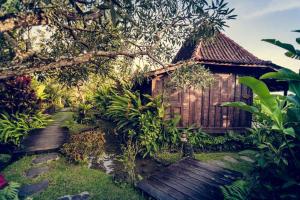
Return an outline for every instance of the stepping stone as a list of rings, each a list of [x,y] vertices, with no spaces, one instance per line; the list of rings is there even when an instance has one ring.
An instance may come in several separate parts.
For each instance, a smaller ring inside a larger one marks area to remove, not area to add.
[[[256,162],[254,160],[246,156],[240,156],[240,159],[248,162],[252,163]]]
[[[208,161],[208,163],[219,166],[220,167],[226,168],[226,164],[223,162],[219,160],[210,160],[212,161]]]
[[[87,192],[82,192],[82,193],[75,195],[66,195],[58,198],[57,200],[88,200],[90,198],[90,194]]]
[[[72,196],[72,199],[70,200],[81,200],[81,195],[76,195]]]
[[[26,185],[20,188],[19,192],[19,196],[22,197],[26,197],[40,192],[44,190],[48,187],[49,183],[49,181],[47,180],[45,180],[38,183],[29,185]]]
[[[238,163],[238,161],[234,158],[230,156],[225,156],[224,155],[223,160],[233,163]]]
[[[38,176],[43,174],[49,171],[50,168],[47,166],[42,167],[32,168],[27,171],[26,172],[26,177],[30,178],[34,178],[38,177]]]
[[[70,195],[66,195],[64,196],[60,197],[56,200],[72,200],[72,196]]]
[[[83,200],[87,200],[91,197],[90,196],[89,192],[82,192],[81,195],[81,199]]]
[[[48,154],[39,156],[32,161],[33,164],[42,164],[57,160],[59,159],[59,155],[56,153],[52,153]]]

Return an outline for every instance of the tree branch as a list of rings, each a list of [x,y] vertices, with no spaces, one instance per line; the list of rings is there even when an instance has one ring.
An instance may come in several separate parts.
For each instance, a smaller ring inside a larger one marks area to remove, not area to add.
[[[32,73],[45,71],[62,68],[63,67],[70,67],[76,65],[84,64],[89,62],[93,60],[94,58],[98,57],[102,57],[115,58],[119,56],[123,56],[132,58],[143,55],[148,55],[148,53],[144,51],[133,52],[127,51],[93,51],[83,54],[81,54],[75,57],[69,58],[61,58],[53,62],[30,68],[28,66],[24,65],[19,65],[11,67],[7,69],[3,70],[0,69],[0,79],[10,78],[9,77]]]
[[[50,23],[50,19],[49,18],[45,13],[40,11],[41,12],[33,13],[22,13],[18,15],[8,15],[1,17],[0,18],[0,33],[11,31],[12,31],[19,28],[24,28],[34,26],[44,25],[48,25]],[[86,20],[92,20],[100,17],[103,16],[103,12],[101,10],[96,12],[85,14],[84,14],[80,16],[76,13],[70,13],[64,14],[62,13],[67,19],[72,20],[79,20],[83,19]]]
[[[12,31],[18,28],[24,28],[29,26],[44,25],[48,24],[49,22],[48,18],[46,16],[43,12],[38,12],[40,13],[22,13],[19,15],[8,15],[0,18],[0,32],[5,32]]]

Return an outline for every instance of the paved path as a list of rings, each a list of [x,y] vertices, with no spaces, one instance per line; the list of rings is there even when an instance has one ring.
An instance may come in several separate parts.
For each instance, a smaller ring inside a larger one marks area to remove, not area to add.
[[[69,114],[64,112],[60,112],[62,113],[58,119],[52,123],[47,127],[46,128],[37,130],[31,133],[22,141],[21,145],[21,149],[20,149],[14,153],[19,154],[34,154],[39,153],[52,152],[56,151],[65,143],[68,138],[68,132],[67,130],[60,127],[63,121],[67,119]]]

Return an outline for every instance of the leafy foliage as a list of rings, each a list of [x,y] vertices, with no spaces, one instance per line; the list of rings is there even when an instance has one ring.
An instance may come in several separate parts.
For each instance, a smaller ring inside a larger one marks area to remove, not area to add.
[[[11,115],[5,114],[1,114],[0,117],[0,142],[5,143],[11,143],[15,145],[19,145],[21,141],[21,139],[27,135],[31,130],[45,127],[45,126],[49,120],[47,116],[40,113],[31,116],[26,114],[23,114],[18,113]]]
[[[170,80],[168,83],[168,87],[173,88],[175,88],[188,89],[192,87],[195,88],[200,89],[208,87],[213,84],[215,80],[213,76],[208,69],[207,70],[204,66],[197,64],[190,64],[192,65],[187,65],[179,67],[173,72],[172,72],[170,76]]]
[[[138,143],[139,146],[145,157],[147,155],[153,156],[162,146],[167,145],[173,144],[179,140],[179,133],[176,127],[179,120],[178,118],[167,120],[164,119],[165,113],[165,106],[162,101],[162,97],[160,96],[154,98],[148,95],[141,96],[138,92],[132,92],[128,90],[125,90],[123,95],[118,94],[114,93],[110,96],[110,104],[107,110],[107,116],[116,122],[116,126],[118,130],[122,133],[126,141],[128,137],[132,137],[133,141]],[[135,134],[130,136],[129,133]]]
[[[238,180],[227,186],[221,186],[221,190],[224,196],[224,200],[245,200],[249,199],[251,190],[250,184],[247,182],[243,180]]]
[[[39,25],[31,22],[7,31],[10,39],[3,38],[4,48],[0,48],[0,56],[3,52],[12,51],[12,56],[8,61],[0,64],[4,75],[7,70],[13,73],[21,73],[25,70],[50,72],[44,68],[38,67],[68,57],[70,62],[77,58],[73,65],[68,65],[69,61],[56,65],[51,65],[52,68],[59,68],[64,71],[63,67],[68,66],[72,72],[65,76],[61,72],[61,79],[73,82],[71,74],[78,81],[83,80],[87,73],[98,73],[107,62],[118,55],[126,56],[130,59],[137,56],[141,57],[145,56],[151,61],[157,62],[170,60],[175,49],[172,47],[180,45],[187,38],[198,38],[204,35],[212,35],[214,31],[222,29],[230,19],[235,19],[236,15],[232,14],[235,9],[230,9],[224,0],[214,0],[210,1],[202,0],[180,0],[144,1],[136,0],[130,1],[126,0],[110,1],[87,1],[73,0],[61,1],[57,0],[51,1],[46,0],[36,1],[20,1],[10,0],[0,6],[2,21],[11,17],[21,20],[17,16],[23,16],[30,13],[42,19],[49,26],[38,29],[40,33],[37,40],[33,39],[35,35],[30,26]],[[82,52],[94,53],[91,59],[82,59]],[[80,76],[81,72],[85,76]],[[44,33],[49,31],[51,34]],[[23,24],[22,21],[17,24]]]
[[[254,114],[258,120],[251,132],[253,143],[256,147],[257,151],[257,166],[253,173],[252,177],[256,183],[253,189],[259,194],[258,198],[269,199],[280,197],[285,198],[297,199],[300,195],[294,191],[299,190],[299,182],[300,178],[297,172],[300,169],[299,144],[300,146],[299,127],[300,122],[299,117],[300,113],[299,111],[300,105],[298,101],[300,92],[300,75],[288,69],[283,69],[279,71],[265,74],[260,78],[273,78],[282,81],[287,81],[289,84],[289,89],[293,94],[287,97],[271,95],[268,88],[262,81],[249,77],[240,78],[240,82],[250,87],[257,96],[256,105],[246,105],[239,102],[223,104],[227,106],[234,106],[248,111]],[[263,193],[258,191],[264,191]]]
[[[278,40],[274,39],[265,39],[261,40],[264,41],[279,47],[288,51],[284,54],[287,56],[291,58],[297,59],[300,60],[300,50],[296,49],[292,44],[284,43]],[[300,44],[300,38],[296,38],[297,45],[298,44]],[[292,32],[298,32],[299,34],[300,30],[296,30]]]
[[[37,97],[34,90],[31,87],[31,78],[27,76],[20,76],[18,77],[12,78],[10,79],[0,80],[0,112],[3,113],[15,114],[18,113],[27,113],[27,114],[36,112],[39,108],[39,105],[40,101]]]
[[[189,142],[192,144],[195,151],[202,151],[200,152],[207,151],[234,151],[243,149],[250,146],[249,145],[247,139],[247,137],[238,133],[231,132],[224,134],[226,135],[218,136],[213,136],[205,133],[201,131],[202,130],[198,131],[187,130],[188,138]]]
[[[3,189],[0,190],[0,199],[3,200],[19,200],[18,195],[19,190],[20,186],[21,185],[15,182],[10,182],[8,186],[7,186]]]
[[[103,154],[104,148],[105,139],[103,134],[98,132],[99,131],[89,131],[79,134],[71,135],[70,142],[63,145],[62,152],[67,156],[69,160],[77,162],[88,162],[89,158],[92,157],[98,158],[99,157]]]
[[[129,137],[129,139],[127,142],[126,147],[125,144],[122,148],[123,153],[120,160],[122,163],[124,167],[124,169],[128,175],[129,182],[133,184],[137,181],[136,173],[135,171],[136,167],[135,160],[136,162],[136,157],[139,151],[139,148],[137,144],[133,142],[132,137]],[[131,131],[130,131],[129,135],[137,135]]]

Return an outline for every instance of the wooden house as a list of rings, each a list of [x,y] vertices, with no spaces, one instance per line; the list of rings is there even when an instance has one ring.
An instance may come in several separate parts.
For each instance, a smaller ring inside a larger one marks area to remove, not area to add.
[[[219,134],[230,131],[242,132],[246,128],[251,126],[251,114],[236,108],[223,107],[220,105],[224,102],[242,101],[250,105],[253,100],[253,95],[251,90],[238,82],[238,77],[247,75],[258,77],[264,73],[278,70],[280,67],[269,61],[262,60],[253,55],[222,33],[218,33],[213,40],[197,42],[195,43],[186,42],[175,57],[173,63],[191,59],[207,67],[214,75],[216,82],[211,87],[200,90],[191,89],[181,90],[177,89],[167,92],[168,96],[164,98],[170,106],[167,113],[167,117],[173,117],[178,113],[181,117],[180,127],[184,127],[191,126],[198,127],[209,133]],[[169,73],[176,69],[174,66],[151,71],[149,75],[151,77],[147,84],[143,85],[144,91],[148,91],[153,96],[163,93],[166,88],[165,86],[168,80]],[[286,85],[279,85],[273,81],[268,83],[272,90],[287,90]]]

